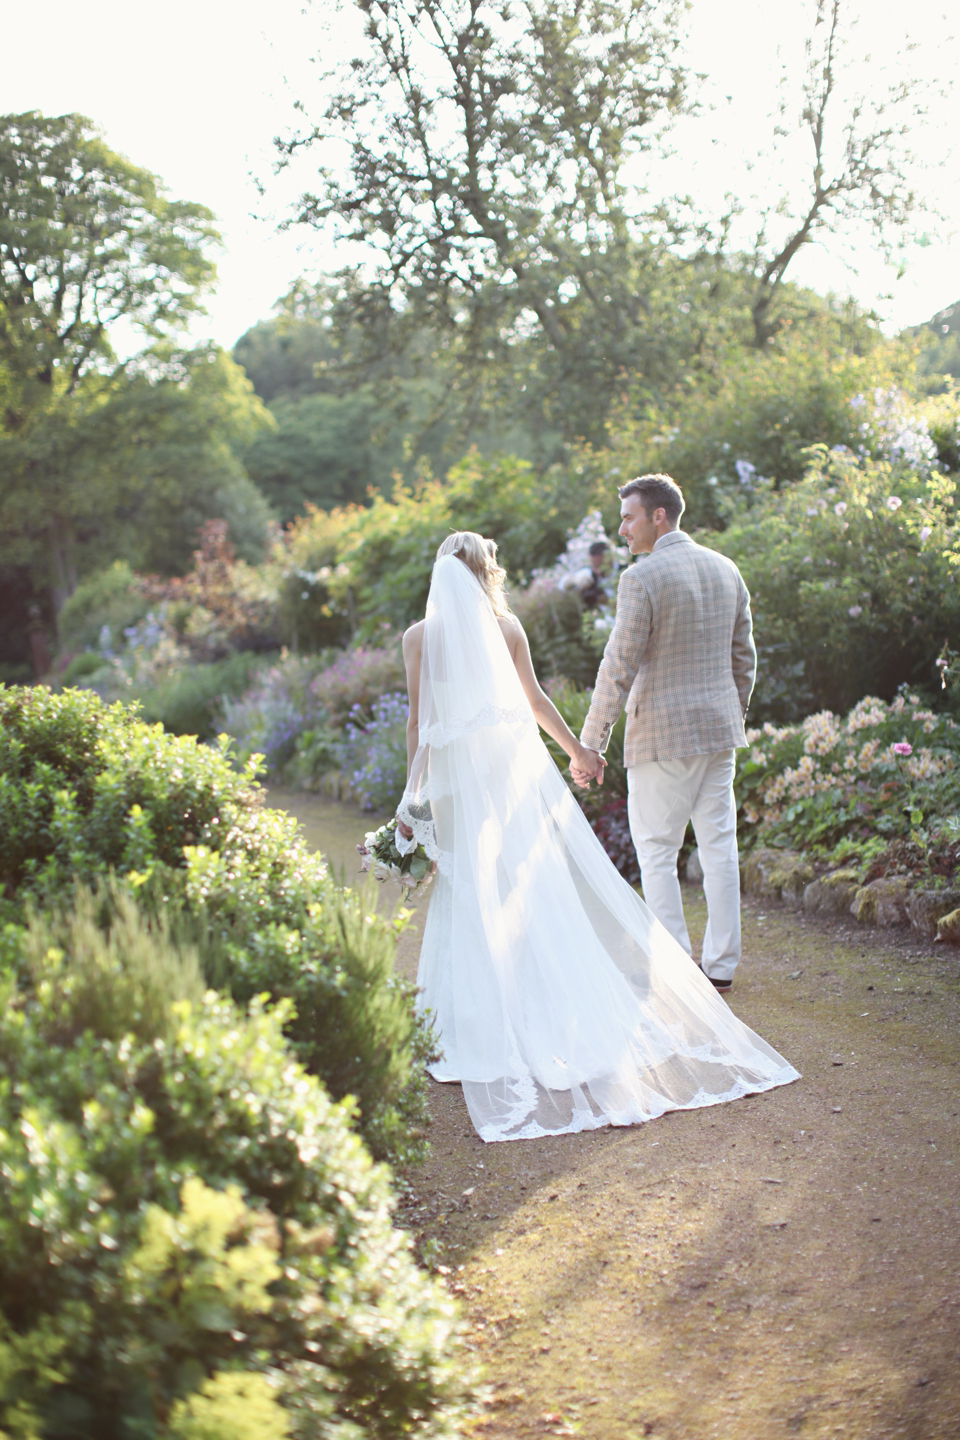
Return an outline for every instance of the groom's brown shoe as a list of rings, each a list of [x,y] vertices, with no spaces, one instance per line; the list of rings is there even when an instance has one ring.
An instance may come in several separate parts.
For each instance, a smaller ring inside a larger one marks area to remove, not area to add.
[[[716,979],[708,975],[706,977],[718,992],[722,993],[729,992],[732,988],[732,979]],[[702,973],[706,974],[701,966],[699,966]]]

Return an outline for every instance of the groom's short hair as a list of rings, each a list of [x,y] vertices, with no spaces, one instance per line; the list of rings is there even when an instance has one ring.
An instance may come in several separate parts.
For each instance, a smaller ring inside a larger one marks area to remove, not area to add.
[[[679,485],[668,475],[661,473],[653,473],[633,478],[619,489],[619,498],[624,499],[631,495],[637,496],[649,518],[657,508],[662,508],[671,523],[677,523],[685,509],[685,501]]]

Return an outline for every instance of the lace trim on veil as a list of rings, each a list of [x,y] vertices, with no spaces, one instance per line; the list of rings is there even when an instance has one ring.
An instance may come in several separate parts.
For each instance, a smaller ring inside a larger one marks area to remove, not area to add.
[[[445,725],[440,722],[425,728],[418,739],[421,746],[439,749],[482,728],[500,724],[536,723],[529,705],[522,705],[509,709],[488,705],[468,719],[455,719]]]
[[[405,840],[398,834],[395,841],[401,853],[408,853],[421,844],[427,857],[436,864],[439,872],[449,878],[453,873],[453,853],[441,849],[438,844],[429,803],[433,797],[428,780],[419,782],[413,793],[406,791],[397,809],[397,815],[413,832],[412,838]],[[418,750],[441,749],[481,729],[494,726],[523,724],[536,727],[536,721],[528,703],[510,708],[487,705],[468,718],[456,718],[446,724],[438,723],[425,728],[419,738]],[[417,773],[419,768],[415,761],[412,773]]]
[[[436,864],[439,872],[450,879],[453,873],[453,858],[451,852],[441,850],[437,842],[432,816],[423,812],[430,808],[424,804],[424,791],[420,790],[418,800],[412,801],[405,795],[398,806],[396,814],[413,832],[412,838],[406,840],[397,832],[395,842],[401,854],[412,852],[418,845],[422,845],[427,857]]]

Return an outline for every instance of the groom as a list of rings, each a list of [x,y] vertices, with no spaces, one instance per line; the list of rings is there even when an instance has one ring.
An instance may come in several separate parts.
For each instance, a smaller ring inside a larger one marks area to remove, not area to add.
[[[685,505],[680,487],[666,474],[640,476],[621,487],[621,534],[633,554],[650,557],[627,568],[619,584],[616,620],[601,663],[580,743],[597,753],[596,770],[572,772],[580,785],[603,776],[602,754],[622,707],[627,706],[624,758],[627,767],[629,823],[640,866],[644,898],[654,914],[689,955],[690,947],[677,872],[677,859],[688,821],[692,821],[702,867],[708,914],[701,967],[718,991],[730,991],[741,947],[739,868],[733,788],[735,748],[745,746],[744,718],[757,670],[748,593],[736,565],[716,552],[699,545],[678,528]]]

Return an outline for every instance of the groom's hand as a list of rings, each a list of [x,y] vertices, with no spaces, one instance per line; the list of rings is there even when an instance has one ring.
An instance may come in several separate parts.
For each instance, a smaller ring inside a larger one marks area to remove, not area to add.
[[[579,763],[570,763],[571,774],[575,784],[581,788],[589,789],[592,781],[596,780],[598,785],[602,785],[604,770],[608,762],[596,751],[582,747]]]

